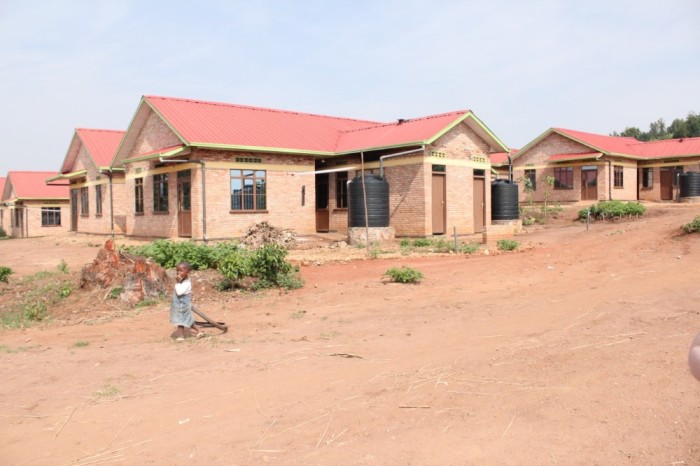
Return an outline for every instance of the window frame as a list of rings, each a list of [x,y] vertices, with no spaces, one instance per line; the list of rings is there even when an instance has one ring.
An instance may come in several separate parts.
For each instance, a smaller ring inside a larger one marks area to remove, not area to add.
[[[230,213],[242,213],[267,212],[267,170],[258,170],[249,168],[229,169]],[[246,194],[246,186],[251,186],[250,192]],[[240,187],[234,188],[234,183],[240,182]],[[234,193],[234,189],[240,190],[240,193]]]
[[[135,214],[138,215],[144,215],[144,178],[142,177],[140,178],[134,178],[134,198],[135,202],[134,206]]]
[[[41,207],[41,227],[61,227],[61,207]]]
[[[532,192],[536,191],[537,187],[537,178],[536,169],[525,169],[524,172],[524,178],[529,179],[532,186]]]
[[[89,188],[86,186],[80,188],[80,217],[89,217]]]
[[[95,216],[100,218],[103,214],[103,204],[102,189],[102,185],[96,185],[95,188],[95,203],[96,201],[95,210]]]
[[[614,188],[619,189],[624,188],[624,167],[621,165],[614,165],[613,168]]]
[[[343,172],[336,172],[336,209],[348,209],[348,193],[347,186],[349,175],[347,171]]]
[[[554,190],[570,190],[574,189],[573,166],[566,166],[564,167],[554,167],[553,172],[553,176],[555,180],[554,185]],[[565,182],[570,182],[570,184],[565,184],[561,182],[563,177]]]
[[[161,173],[152,176],[153,188],[153,214],[169,214],[169,180],[168,173]]]
[[[642,167],[642,189],[652,189],[654,184],[653,167]]]

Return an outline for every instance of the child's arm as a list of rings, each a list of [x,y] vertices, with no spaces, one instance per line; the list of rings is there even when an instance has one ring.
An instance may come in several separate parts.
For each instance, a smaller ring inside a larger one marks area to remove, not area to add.
[[[175,291],[178,296],[181,296],[187,294],[191,292],[191,281],[188,279],[184,279],[184,280],[180,282],[175,284]]]

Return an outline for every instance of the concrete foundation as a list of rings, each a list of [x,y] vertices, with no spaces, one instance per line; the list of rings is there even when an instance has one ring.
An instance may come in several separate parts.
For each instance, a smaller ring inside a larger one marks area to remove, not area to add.
[[[491,225],[487,226],[483,233],[483,243],[488,246],[492,246],[496,245],[497,241],[503,239],[510,239],[523,231],[521,219],[516,219],[514,220],[498,220],[492,221]]]
[[[390,227],[372,227],[368,228],[362,227],[352,227],[348,229],[349,245],[366,245],[368,240],[367,235],[369,231],[369,244],[379,243],[381,244],[394,242],[395,236],[395,228],[388,226]]]

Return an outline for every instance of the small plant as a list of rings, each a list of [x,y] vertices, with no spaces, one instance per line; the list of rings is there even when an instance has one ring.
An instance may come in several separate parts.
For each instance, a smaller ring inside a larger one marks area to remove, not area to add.
[[[0,228],[0,238],[7,238],[8,236],[5,230],[1,227]]]
[[[150,298],[148,298],[141,301],[140,301],[135,304],[136,307],[146,307],[158,304],[158,300]]]
[[[696,216],[692,221],[688,223],[681,226],[681,228],[684,232],[688,234],[700,232],[700,216]]]
[[[387,270],[384,275],[389,277],[392,282],[401,283],[418,283],[423,278],[423,274],[419,271],[416,270],[409,267],[404,266],[399,268],[393,267]]]
[[[402,248],[410,248],[411,244],[411,241],[407,238],[403,238],[400,242],[399,246]]]
[[[57,267],[57,268],[61,273],[66,274],[69,272],[68,266],[65,260],[63,259],[61,259],[61,261]]]
[[[304,317],[306,313],[306,311],[304,310],[299,310],[292,313],[291,316],[292,319],[300,319]]]
[[[3,282],[8,283],[8,276],[14,273],[11,268],[3,266],[0,266],[0,282]]]
[[[447,253],[453,250],[454,246],[447,240],[443,238],[438,238],[433,242],[432,247],[432,251],[436,253]]]
[[[47,308],[46,304],[42,301],[36,301],[25,305],[22,310],[25,321],[32,321],[36,322],[41,321],[45,319],[47,315]]]
[[[60,287],[58,291],[59,296],[64,299],[68,297],[72,293],[73,289],[71,284],[69,283],[65,282],[60,285]]]
[[[431,240],[426,238],[418,238],[413,241],[413,246],[416,247],[427,247],[431,246]]]
[[[83,348],[89,345],[89,341],[79,340],[72,345],[75,347],[79,348]]]
[[[481,246],[477,243],[462,243],[459,248],[459,252],[465,254],[473,254],[479,250]]]
[[[111,288],[107,296],[108,296],[109,299],[117,299],[121,295],[124,290],[122,286],[119,286]]]
[[[602,201],[587,208],[579,210],[578,217],[581,220],[586,220],[587,216],[590,214],[591,219],[604,219],[602,220],[636,216],[638,217],[644,214],[646,209],[640,202],[629,202],[625,203],[615,200],[611,201]]]
[[[94,393],[95,398],[112,397],[118,395],[122,390],[118,387],[113,385],[107,384],[101,388]]]
[[[519,245],[518,241],[506,239],[502,239],[497,241],[497,249],[503,251],[510,251],[518,249]]]

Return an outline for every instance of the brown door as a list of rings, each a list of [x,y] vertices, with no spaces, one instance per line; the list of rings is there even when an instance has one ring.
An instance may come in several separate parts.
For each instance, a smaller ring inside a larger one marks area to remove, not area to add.
[[[178,172],[177,185],[178,213],[178,236],[183,237],[192,237],[191,200],[191,180],[188,169],[187,174],[181,176]]]
[[[474,229],[475,233],[483,232],[485,225],[485,179],[475,177],[473,181],[473,207]]]
[[[582,175],[581,198],[583,200],[598,200],[597,185],[597,176],[598,172],[597,167],[582,167]]]
[[[446,229],[446,216],[445,212],[446,202],[445,176],[441,174],[433,174],[432,179],[432,226],[433,234],[444,234]]]
[[[70,231],[77,231],[78,223],[78,189],[71,189],[71,216]]]
[[[325,174],[317,174],[315,183],[316,195],[316,232],[328,232],[330,223],[329,208],[329,176],[326,172]]]
[[[661,191],[660,195],[662,200],[673,200],[673,170],[668,170],[662,169],[660,173],[660,187]]]

